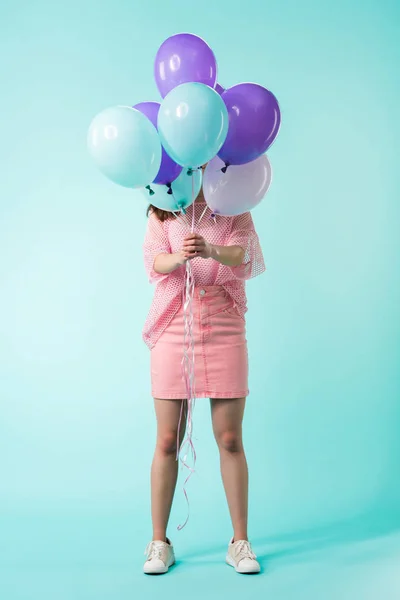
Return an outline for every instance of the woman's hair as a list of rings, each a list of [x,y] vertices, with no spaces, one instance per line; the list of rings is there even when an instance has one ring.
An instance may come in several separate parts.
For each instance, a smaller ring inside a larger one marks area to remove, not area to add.
[[[163,210],[158,208],[151,204],[147,207],[147,211],[146,213],[148,217],[150,213],[154,212],[157,218],[162,222],[163,222],[168,219],[173,217],[173,213],[172,212]]]

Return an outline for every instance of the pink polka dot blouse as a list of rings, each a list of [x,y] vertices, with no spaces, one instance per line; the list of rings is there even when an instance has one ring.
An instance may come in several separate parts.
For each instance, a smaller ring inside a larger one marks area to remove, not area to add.
[[[183,240],[190,230],[194,209],[195,231],[204,237],[209,243],[222,246],[239,245],[246,251],[242,265],[235,267],[224,266],[212,259],[195,258],[191,261],[196,286],[221,285],[233,299],[240,314],[244,317],[247,307],[245,281],[264,272],[265,266],[262,251],[250,212],[234,217],[217,216],[215,222],[211,217],[211,212],[204,201],[197,201],[188,208],[184,220],[175,218],[161,222],[153,212],[149,215],[143,247],[144,262],[149,281],[156,284],[153,301],[143,329],[143,338],[149,349],[153,348],[161,335],[181,307],[184,286],[185,264],[169,274],[159,274],[153,269],[155,257],[161,253],[176,253],[182,248]],[[206,208],[204,215],[199,223],[200,218]]]

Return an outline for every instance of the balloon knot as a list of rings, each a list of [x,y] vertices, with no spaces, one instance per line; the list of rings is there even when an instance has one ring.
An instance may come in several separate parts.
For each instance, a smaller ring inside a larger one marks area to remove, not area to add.
[[[194,172],[194,171],[201,170],[202,168],[200,165],[199,167],[195,167],[191,168],[193,167],[188,168],[187,173],[187,175],[192,176]]]
[[[173,191],[172,193],[172,188],[171,183],[166,183],[166,185],[168,189],[167,194],[172,195]]]
[[[229,162],[225,162],[225,166],[222,168],[221,169],[222,173],[226,173],[227,170],[230,165],[230,163]]]
[[[153,189],[149,186],[151,185],[148,185],[144,188],[147,189],[149,191],[149,195],[152,196],[155,194],[154,190],[151,190]]]
[[[214,222],[215,224],[216,222],[216,217],[219,212],[220,211],[215,210],[211,213],[210,217]]]

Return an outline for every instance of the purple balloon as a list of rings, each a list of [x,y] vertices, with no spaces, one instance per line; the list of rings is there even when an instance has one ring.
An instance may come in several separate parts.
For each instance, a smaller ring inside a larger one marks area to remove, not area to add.
[[[175,162],[167,153],[162,146],[162,154],[161,165],[156,177],[155,178],[152,183],[161,184],[172,183],[180,174],[183,168]],[[151,122],[158,131],[157,123],[158,114],[160,107],[160,103],[148,101],[136,104],[133,108],[143,113]]]
[[[226,91],[224,87],[223,87],[218,83],[216,83],[215,88],[216,92],[221,95]]]
[[[174,88],[181,84],[191,82],[197,82],[202,83],[214,88],[216,82],[217,70],[216,60],[213,52],[206,42],[201,38],[192,34],[185,33],[181,33],[168,38],[161,46],[158,51],[156,56],[154,70],[156,83],[161,95],[163,98]]]
[[[270,147],[278,133],[281,119],[279,106],[276,98],[269,90],[257,84],[251,83],[242,83],[226,90],[221,96],[227,106],[229,117],[229,128],[227,137],[218,155],[226,164],[237,165],[244,164],[256,159]]]

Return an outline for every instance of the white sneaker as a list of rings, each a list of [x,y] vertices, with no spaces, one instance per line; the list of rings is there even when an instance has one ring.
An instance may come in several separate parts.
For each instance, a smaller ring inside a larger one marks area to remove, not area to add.
[[[233,566],[238,573],[256,573],[260,572],[260,565],[256,559],[256,555],[252,551],[250,543],[245,540],[238,540],[233,543],[233,537],[229,543],[226,561],[230,566]]]
[[[167,542],[159,540],[151,541],[147,546],[144,553],[147,557],[146,561],[143,568],[144,573],[149,574],[159,574],[166,573],[171,565],[175,564],[175,558],[173,546],[167,537]]]

